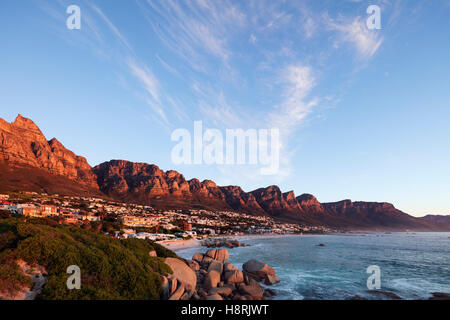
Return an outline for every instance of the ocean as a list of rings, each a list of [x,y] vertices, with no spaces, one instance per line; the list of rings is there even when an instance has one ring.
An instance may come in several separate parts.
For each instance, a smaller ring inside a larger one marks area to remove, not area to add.
[[[367,292],[368,267],[374,265],[381,269],[381,291],[392,292],[404,299],[428,299],[432,292],[441,292],[450,293],[450,233],[371,233],[368,234],[318,235],[239,238],[240,241],[251,246],[229,249],[230,262],[242,269],[242,264],[251,259],[256,259],[271,265],[282,282],[270,287],[278,293],[275,299],[292,300],[310,299],[319,300],[351,299],[357,296],[369,299],[382,299],[386,297]],[[206,252],[206,247],[181,250],[176,253],[181,257],[191,259],[195,252]],[[326,246],[318,246],[321,242]]]

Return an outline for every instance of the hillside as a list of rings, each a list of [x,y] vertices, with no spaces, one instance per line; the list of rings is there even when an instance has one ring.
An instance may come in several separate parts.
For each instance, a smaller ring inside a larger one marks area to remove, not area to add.
[[[40,279],[43,285],[42,291],[36,298],[49,300],[82,299],[159,299],[161,292],[161,276],[173,272],[164,262],[164,257],[177,257],[174,253],[150,241],[134,239],[119,240],[74,227],[60,226],[53,221],[44,219],[34,220],[26,220],[22,218],[0,218],[0,299],[23,299],[28,295],[33,282]],[[66,270],[69,265],[77,265],[81,268],[82,290],[68,290],[66,284],[68,276]],[[148,253],[154,249],[159,257],[151,257]]]

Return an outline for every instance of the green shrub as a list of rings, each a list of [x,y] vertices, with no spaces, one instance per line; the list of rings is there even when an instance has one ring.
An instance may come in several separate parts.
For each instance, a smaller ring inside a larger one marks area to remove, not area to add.
[[[176,257],[175,253],[151,241],[136,239],[120,240],[78,228],[58,225],[47,219],[35,219],[27,221],[15,218],[1,220],[0,227],[0,279],[4,280],[9,290],[17,290],[22,287],[26,277],[22,275],[11,261],[22,259],[31,265],[39,265],[44,267],[48,275],[48,280],[39,298],[60,300],[66,299],[159,299],[161,291],[161,275],[172,273],[170,269],[164,262],[164,257]],[[69,276],[66,272],[69,265],[76,265],[80,267],[82,282],[81,290],[67,290],[66,282]],[[156,249],[158,257],[150,257],[149,252]]]

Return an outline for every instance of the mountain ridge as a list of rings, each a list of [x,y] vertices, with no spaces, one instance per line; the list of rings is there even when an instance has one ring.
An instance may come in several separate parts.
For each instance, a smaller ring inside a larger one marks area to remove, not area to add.
[[[152,205],[161,208],[204,208],[218,210],[231,210],[256,215],[266,215],[282,221],[343,228],[385,230],[417,230],[430,231],[439,229],[450,230],[450,223],[447,219],[419,218],[413,217],[397,209],[391,204],[383,202],[369,202],[345,200],[328,203],[320,203],[313,195],[307,194],[296,196],[293,191],[283,192],[277,185],[267,186],[246,193],[240,186],[218,186],[214,181],[208,180],[201,181],[195,178],[188,180],[180,173],[174,170],[163,171],[156,164],[138,163],[122,160],[113,160],[91,167],[84,157],[76,155],[55,138],[47,140],[39,128],[32,120],[25,118],[19,114],[13,123],[9,123],[0,118],[0,175],[0,181],[8,188],[18,188],[24,185],[33,188],[49,191],[76,193],[81,192],[107,196],[114,199]],[[13,183],[17,175],[22,178]]]

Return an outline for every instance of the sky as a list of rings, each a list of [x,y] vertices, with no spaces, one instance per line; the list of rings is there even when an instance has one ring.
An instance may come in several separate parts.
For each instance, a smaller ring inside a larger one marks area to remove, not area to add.
[[[19,113],[32,119],[49,139],[56,137],[69,149],[85,157],[92,166],[113,159],[119,159],[156,164],[163,170],[177,170],[187,178],[211,179],[219,185],[239,185],[246,191],[277,184],[283,192],[312,193],[323,203],[342,200],[390,202],[401,210],[416,216],[428,214],[450,214],[450,26],[450,1],[360,0],[286,1],[262,0],[230,1],[186,0],[47,1],[27,0],[18,1],[2,0],[0,7],[0,117],[11,122]],[[274,175],[260,175],[260,165],[176,164],[170,154],[177,143],[170,138],[176,129],[185,129],[193,133],[194,121],[202,121],[203,127],[219,130],[225,134],[227,129],[280,129],[280,170]],[[81,28],[72,30],[66,27],[68,5],[78,5],[81,13]],[[366,24],[370,4],[381,8],[381,29],[369,29]]]

